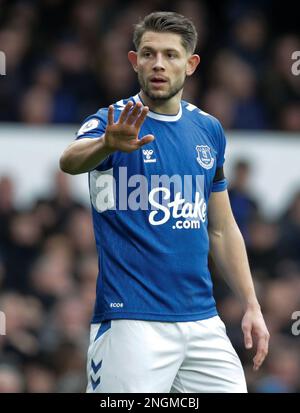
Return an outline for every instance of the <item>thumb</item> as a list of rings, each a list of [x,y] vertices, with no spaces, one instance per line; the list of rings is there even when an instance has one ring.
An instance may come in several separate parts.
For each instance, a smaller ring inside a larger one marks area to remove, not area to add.
[[[138,140],[138,144],[140,148],[141,147],[152,142],[153,140],[154,142],[155,137],[152,135],[147,135],[142,138]]]

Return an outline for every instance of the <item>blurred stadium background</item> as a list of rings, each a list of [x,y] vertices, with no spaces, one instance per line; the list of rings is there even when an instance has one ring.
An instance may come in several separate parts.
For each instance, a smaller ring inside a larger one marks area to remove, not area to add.
[[[91,224],[86,176],[70,177],[59,172],[58,159],[85,117],[100,108],[136,92],[138,88],[135,76],[127,62],[127,52],[131,47],[132,25],[149,12],[156,10],[174,10],[192,18],[199,32],[198,50],[202,58],[198,72],[187,84],[184,98],[219,118],[226,129],[228,140],[226,173],[230,180],[230,196],[235,216],[246,241],[250,263],[258,295],[271,333],[270,354],[258,374],[252,371],[252,353],[244,350],[240,322],[243,309],[215,272],[215,294],[221,315],[227,326],[227,331],[242,360],[251,392],[300,392],[300,337],[292,334],[292,314],[300,309],[300,77],[292,73],[292,52],[300,51],[296,7],[294,2],[254,1],[202,1],[184,0],[171,2],[160,0],[137,1],[103,0],[72,1],[54,0],[0,1],[0,50],[6,54],[6,76],[0,76],[0,311],[6,315],[6,335],[0,335],[0,392],[85,392],[85,362],[97,270],[97,261]]]

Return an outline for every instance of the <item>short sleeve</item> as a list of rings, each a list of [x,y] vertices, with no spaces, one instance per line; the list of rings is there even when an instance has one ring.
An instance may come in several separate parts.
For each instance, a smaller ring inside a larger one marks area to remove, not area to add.
[[[102,136],[105,132],[107,121],[107,110],[101,109],[95,114],[88,116],[83,122],[76,135],[76,140],[84,138],[98,138]]]
[[[216,118],[215,120],[215,128],[214,128],[216,136],[217,142],[218,151],[217,154],[217,169],[222,168],[224,164],[225,160],[226,139],[223,128],[222,127],[220,123]],[[223,179],[219,180],[213,182],[212,191],[215,192],[219,192],[223,191],[227,189],[227,179],[224,177]]]
[[[81,126],[76,134],[75,140],[86,138],[100,138],[105,132],[107,124],[107,109],[101,109],[95,114],[88,116],[83,122]],[[112,155],[110,155],[100,163],[95,169],[103,171],[112,168]]]

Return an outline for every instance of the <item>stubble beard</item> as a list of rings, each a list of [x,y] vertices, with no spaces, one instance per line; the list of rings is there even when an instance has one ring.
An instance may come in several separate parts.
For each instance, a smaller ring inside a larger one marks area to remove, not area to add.
[[[138,73],[138,79],[141,89],[147,97],[153,101],[158,102],[164,102],[171,99],[172,98],[176,95],[183,89],[185,81],[185,77],[181,83],[178,83],[171,87],[170,90],[163,95],[155,95],[157,94],[151,92],[149,85],[146,83],[144,79],[140,73]]]

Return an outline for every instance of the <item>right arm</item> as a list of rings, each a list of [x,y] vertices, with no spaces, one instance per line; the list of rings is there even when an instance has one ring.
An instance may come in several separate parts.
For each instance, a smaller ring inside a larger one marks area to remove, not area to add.
[[[144,145],[153,141],[154,135],[147,135],[140,139],[138,138],[138,134],[149,110],[147,107],[142,107],[142,103],[137,103],[132,110],[133,102],[128,102],[120,115],[118,122],[114,123],[114,109],[112,105],[108,108],[108,123],[104,134],[98,138],[85,138],[75,141],[66,148],[60,159],[60,168],[65,172],[73,175],[87,172],[94,169],[108,156],[116,151],[120,151],[129,153],[141,148]]]
[[[74,175],[83,173],[92,170],[98,166],[104,159],[112,153],[106,145],[104,138],[104,134],[99,138],[84,138],[76,141],[70,144],[63,153],[60,159],[60,167],[62,171]]]

